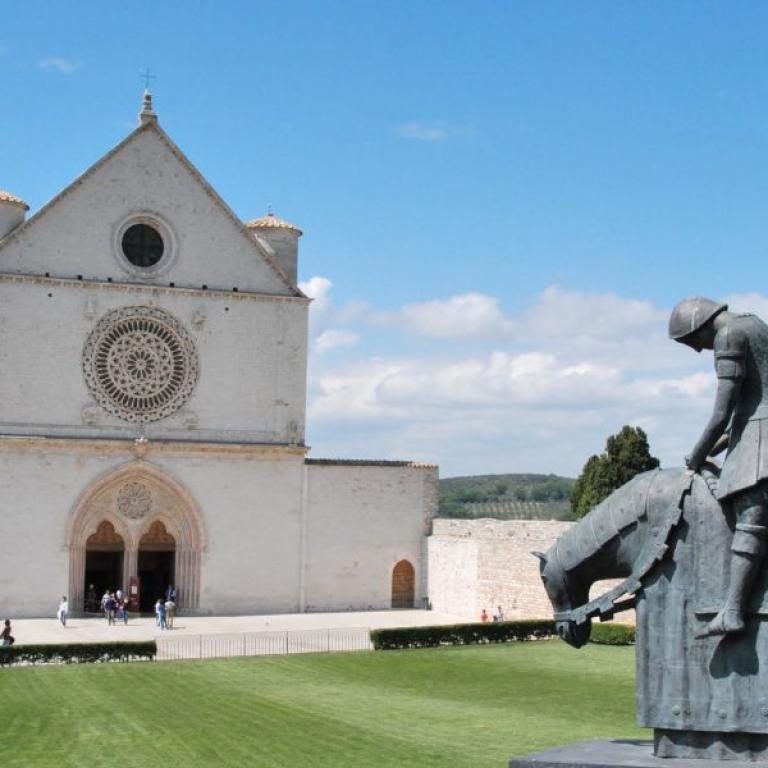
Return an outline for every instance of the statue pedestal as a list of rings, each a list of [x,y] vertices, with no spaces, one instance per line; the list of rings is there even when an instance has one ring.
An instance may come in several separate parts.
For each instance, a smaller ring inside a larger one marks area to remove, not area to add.
[[[755,763],[748,758],[738,759],[737,753],[730,751],[718,758],[708,755],[710,759],[703,763],[701,759],[689,757],[664,758],[653,756],[653,743],[649,741],[627,740],[597,740],[585,742],[579,742],[510,760],[509,768],[712,768],[716,765],[724,765],[728,768],[755,768]]]

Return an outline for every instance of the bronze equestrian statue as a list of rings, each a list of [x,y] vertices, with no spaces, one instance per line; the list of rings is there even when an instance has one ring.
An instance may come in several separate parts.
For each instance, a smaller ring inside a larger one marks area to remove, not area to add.
[[[768,761],[768,578],[764,557],[768,527],[768,326],[755,316],[731,313],[726,305],[700,297],[681,301],[671,313],[669,337],[695,350],[712,349],[718,386],[712,415],[685,462],[686,467],[642,473],[617,490],[565,533],[546,553],[539,554],[543,582],[553,606],[558,633],[568,643],[578,648],[588,641],[592,619],[609,619],[625,608],[636,607],[637,723],[654,729],[654,754],[659,757],[685,757]],[[597,599],[589,600],[589,586],[602,579],[621,579],[620,583]],[[727,449],[721,470],[708,459]]]

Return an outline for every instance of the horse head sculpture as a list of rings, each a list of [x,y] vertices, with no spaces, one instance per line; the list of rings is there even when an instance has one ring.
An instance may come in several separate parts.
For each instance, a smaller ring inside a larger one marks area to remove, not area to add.
[[[685,504],[690,502],[692,484],[699,483],[707,488],[706,496],[715,513],[720,506],[711,491],[716,482],[718,468],[709,463],[698,475],[684,469],[654,470],[640,474],[615,491],[561,536],[546,553],[533,552],[539,558],[541,577],[552,606],[558,635],[570,645],[579,649],[590,639],[592,618],[611,619],[617,612],[634,607],[636,593],[641,589],[643,579],[667,553],[672,533],[680,522]],[[622,579],[619,584],[591,602],[588,593],[593,584],[604,579]]]
[[[586,604],[589,598],[589,585],[583,582],[576,584],[574,579],[569,579],[557,557],[556,546],[552,546],[548,553],[532,552],[540,561],[540,575],[546,591],[555,612],[555,625],[558,636],[573,647],[580,648],[588,642],[591,632],[591,617],[586,618],[582,623],[578,623],[567,615],[579,606]]]

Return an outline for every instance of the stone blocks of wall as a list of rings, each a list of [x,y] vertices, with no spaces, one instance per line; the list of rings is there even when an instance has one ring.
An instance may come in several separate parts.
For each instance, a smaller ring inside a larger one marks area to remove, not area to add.
[[[484,608],[492,615],[500,604],[507,619],[549,618],[552,614],[552,608],[540,579],[539,560],[530,553],[549,549],[558,537],[571,527],[574,523],[559,521],[482,519],[476,520],[434,519],[433,532],[428,541],[429,597],[434,610],[476,620]],[[603,582],[594,585],[592,597],[611,587],[614,582]],[[619,621],[634,622],[634,611],[619,615]]]

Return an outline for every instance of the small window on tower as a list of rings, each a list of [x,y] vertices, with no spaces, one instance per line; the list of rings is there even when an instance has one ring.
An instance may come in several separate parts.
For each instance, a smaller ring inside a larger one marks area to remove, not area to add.
[[[123,253],[130,263],[137,267],[146,268],[152,267],[159,263],[164,253],[164,242],[159,232],[151,226],[143,223],[138,223],[127,228],[122,239],[122,247]]]

